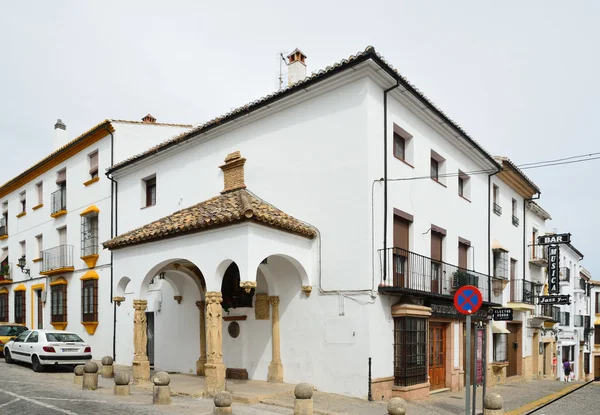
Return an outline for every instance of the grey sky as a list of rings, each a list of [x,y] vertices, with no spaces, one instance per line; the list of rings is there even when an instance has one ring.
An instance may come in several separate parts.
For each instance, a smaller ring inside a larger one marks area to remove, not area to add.
[[[53,126],[57,118],[63,119],[72,138],[106,118],[139,119],[149,112],[163,122],[202,122],[276,90],[279,71],[278,55],[298,47],[306,53],[309,73],[373,45],[384,57],[494,155],[506,155],[518,164],[600,151],[600,135],[593,120],[600,101],[599,73],[600,1],[423,1],[356,2],[298,1],[68,1],[2,2],[0,9],[0,97],[0,139],[4,150],[0,170],[0,182],[4,182],[52,151]],[[587,256],[583,264],[600,280],[600,259],[595,258],[594,236],[600,222],[594,213],[598,199],[599,161],[526,171],[542,190],[541,205],[554,216],[550,226],[573,233],[574,245]]]

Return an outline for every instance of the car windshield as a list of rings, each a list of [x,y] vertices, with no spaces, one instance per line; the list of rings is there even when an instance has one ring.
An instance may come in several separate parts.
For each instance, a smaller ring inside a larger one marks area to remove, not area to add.
[[[26,328],[21,326],[0,326],[0,336],[16,336],[26,330]]]
[[[83,342],[83,341],[78,335],[71,333],[46,333],[46,337],[49,342]]]

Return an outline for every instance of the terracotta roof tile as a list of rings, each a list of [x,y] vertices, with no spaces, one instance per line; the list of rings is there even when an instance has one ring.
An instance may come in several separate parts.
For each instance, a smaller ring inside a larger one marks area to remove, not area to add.
[[[316,230],[310,226],[272,206],[246,189],[241,189],[220,195],[190,207],[181,210],[143,226],[123,234],[103,243],[104,248],[113,250],[129,246],[206,230],[218,227],[249,221],[258,223],[309,238],[316,237]]]

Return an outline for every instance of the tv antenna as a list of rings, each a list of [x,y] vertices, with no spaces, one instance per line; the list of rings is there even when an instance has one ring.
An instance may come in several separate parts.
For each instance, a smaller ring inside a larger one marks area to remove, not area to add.
[[[279,90],[281,90],[283,86],[283,77],[282,66],[281,62],[287,66],[288,66],[288,64],[285,59],[285,58],[282,53],[280,53],[279,72]]]

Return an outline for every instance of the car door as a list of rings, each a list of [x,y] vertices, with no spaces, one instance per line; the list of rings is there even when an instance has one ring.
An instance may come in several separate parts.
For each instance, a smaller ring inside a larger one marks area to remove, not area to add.
[[[39,339],[39,333],[36,331],[32,331],[23,344],[24,353],[23,358],[24,356],[26,362],[31,363],[31,359],[33,354],[39,354],[37,350],[38,343]]]
[[[14,360],[24,361],[24,350],[22,346],[27,338],[31,332],[29,331],[25,331],[19,335],[14,341],[12,346],[10,349],[11,355]]]

